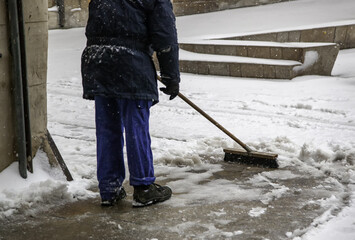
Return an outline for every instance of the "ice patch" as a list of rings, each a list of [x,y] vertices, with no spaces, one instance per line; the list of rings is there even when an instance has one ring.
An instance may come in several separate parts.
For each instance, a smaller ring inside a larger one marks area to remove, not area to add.
[[[164,166],[157,166],[156,171],[157,175],[164,174],[157,179],[168,181],[168,185],[172,188],[174,195],[172,199],[164,203],[173,206],[177,206],[177,207],[189,205],[195,205],[211,203],[218,203],[230,200],[255,200],[260,198],[262,191],[256,188],[250,189],[243,189],[237,180],[232,180],[234,181],[223,179],[211,180],[210,177],[216,172],[224,170],[217,164],[204,164],[198,167],[188,167],[180,168]],[[222,212],[218,214],[223,214]]]
[[[284,180],[297,178],[302,176],[295,174],[288,170],[274,170],[276,171],[272,171],[266,172],[266,171],[260,174],[270,179],[275,179]]]
[[[288,187],[281,185],[277,183],[273,183],[271,180],[264,176],[263,177],[263,173],[256,175],[250,179],[249,180],[248,182],[256,186],[264,187],[268,186],[272,186],[270,187],[274,188],[265,193],[264,192],[260,198],[261,202],[266,205],[270,203],[272,201],[281,197],[290,190]]]
[[[198,223],[191,221],[187,221],[189,222],[184,222],[173,227],[170,227],[169,230],[171,232],[175,232],[181,235],[181,234],[186,233],[184,232],[196,225]]]
[[[288,187],[282,186],[278,186],[278,188],[272,190],[263,195],[261,202],[266,205],[270,203],[272,201],[276,199],[281,198],[284,194],[290,190]]]
[[[253,208],[249,211],[248,215],[252,217],[258,217],[266,212],[267,208],[255,207],[257,208]]]
[[[209,214],[207,215],[210,216],[215,216],[219,217],[228,214],[223,210],[225,209],[221,209],[217,212],[213,211]]]
[[[188,236],[187,237],[186,239],[199,239],[203,240],[208,239],[230,239],[234,237],[235,236],[241,235],[245,232],[239,230],[226,232],[218,228],[213,224],[206,224],[194,222],[189,222],[186,227],[186,224],[180,224],[176,227],[181,230],[177,232],[181,235],[193,225],[193,226],[206,229],[203,233],[198,235],[190,234],[191,235],[185,233],[184,237]],[[183,229],[185,231],[180,231]]]

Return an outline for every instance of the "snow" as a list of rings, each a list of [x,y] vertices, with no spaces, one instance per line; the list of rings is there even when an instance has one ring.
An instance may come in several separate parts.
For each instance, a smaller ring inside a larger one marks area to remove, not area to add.
[[[50,8],[48,8],[49,13],[50,12],[58,12],[58,6],[54,6]]]
[[[339,21],[320,24],[310,24],[292,27],[282,27],[278,29],[268,30],[262,30],[258,31],[241,33],[235,34],[230,34],[210,35],[205,35],[201,37],[204,39],[215,39],[226,38],[226,39],[234,37],[240,37],[244,36],[255,35],[273,33],[284,32],[291,31],[295,31],[311,29],[320,28],[335,27],[347,25],[354,25],[355,21],[353,20],[348,20],[346,21]],[[186,38],[189,39],[193,39],[195,38]],[[199,39],[198,36],[196,39]],[[293,0],[296,1],[298,0]]]
[[[226,37],[248,35],[252,33],[262,33],[280,31],[285,31],[291,29],[302,29],[335,25],[354,24],[355,1],[349,0],[295,0],[297,1],[283,2],[283,3],[244,8],[233,10],[228,10],[219,12],[189,16],[178,17],[177,26],[179,30],[179,36],[181,41],[195,39]]]
[[[266,212],[267,208],[256,207],[258,208],[253,208],[249,211],[249,215],[252,217],[258,217]]]
[[[355,223],[355,207],[353,206],[343,208],[342,213],[339,213],[337,217],[331,216],[331,220],[328,220],[328,218],[322,219],[317,223],[321,226],[312,229],[304,235],[303,239],[308,240],[320,240],[329,239],[348,240],[355,239],[355,231],[354,227]],[[354,194],[352,200],[353,205],[355,201]],[[353,191],[354,193],[355,188],[352,186]]]
[[[315,204],[329,208],[306,229],[297,229],[284,235],[290,239],[301,240],[355,239],[355,139],[355,69],[353,65],[355,58],[355,49],[340,51],[331,77],[317,76],[298,77],[290,81],[280,80],[238,78],[182,74],[181,91],[188,97],[251,147],[261,151],[270,151],[279,153],[280,170],[259,173],[247,181],[256,188],[248,189],[241,187],[236,179],[220,179],[208,182],[211,176],[221,170],[222,148],[237,146],[231,140],[179,99],[168,101],[168,97],[162,94],[159,105],[151,109],[151,125],[152,145],[158,179],[169,182],[176,195],[164,204],[174,207],[197,204],[202,201],[214,203],[235,199],[240,200],[259,200],[266,206],[247,210],[251,218],[257,218],[268,212],[268,203],[287,194],[291,190],[277,180],[290,180],[301,177],[286,168],[295,166],[302,174],[314,176],[328,176],[323,185],[334,184],[345,192],[349,190],[350,198],[348,206],[342,206],[341,196],[336,195],[313,202],[306,202],[302,204]],[[6,218],[19,213],[32,214],[56,204],[62,204],[79,199],[97,197],[96,163],[94,109],[93,102],[83,100],[81,96],[80,56],[85,45],[84,28],[65,30],[53,30],[49,32],[48,105],[48,127],[74,178],[74,182],[67,182],[59,169],[50,167],[44,153],[40,151],[34,160],[34,173],[23,179],[18,175],[18,166],[15,162],[0,174],[0,218]],[[232,10],[177,18],[180,39],[200,39],[225,35],[247,34],[253,32],[335,24],[354,21],[355,0],[298,0],[278,4]],[[229,238],[244,234],[239,228],[232,232],[223,232],[212,224],[198,223],[207,230],[204,235],[215,234]],[[180,233],[190,229],[194,223],[186,220],[169,230]],[[223,217],[226,211],[222,208],[209,214],[223,224],[229,224]],[[310,52],[302,68],[316,61],[317,57]],[[264,193],[258,186],[267,186],[271,189]],[[223,61],[224,56],[215,57],[215,61]],[[333,209],[342,209],[335,215]],[[349,189],[345,189],[344,184],[348,184]]]
[[[317,51],[307,51],[305,54],[304,62],[300,66],[296,66],[292,69],[296,72],[302,72],[313,66],[318,60],[319,56]]]
[[[343,61],[339,62],[340,61],[336,62],[336,66],[333,70],[332,75],[336,76],[340,76],[345,78],[348,77],[352,77],[353,75],[354,70],[353,67],[354,66],[352,57],[355,53],[355,49],[347,49],[349,50],[344,50],[339,52],[339,59],[343,59]]]
[[[77,12],[83,10],[80,8],[74,8],[70,10],[72,11],[70,12]]]
[[[58,168],[51,168],[45,153],[39,150],[34,162],[34,169],[36,170],[36,174],[28,174],[28,178],[26,179],[21,178],[18,173],[18,163],[14,163],[12,164],[0,174],[0,217],[8,217],[15,213],[28,210],[26,214],[32,214],[31,209],[45,209],[43,206],[49,207],[57,203],[65,201],[72,201],[72,196],[69,192],[68,187],[61,172]]]

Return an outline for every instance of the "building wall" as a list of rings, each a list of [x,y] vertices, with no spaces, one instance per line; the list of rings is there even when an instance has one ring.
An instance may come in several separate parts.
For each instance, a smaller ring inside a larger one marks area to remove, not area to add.
[[[174,10],[176,16],[188,15],[202,13],[224,10],[229,9],[267,4],[276,3],[286,1],[293,1],[291,0],[171,0],[173,4]],[[65,15],[64,20],[64,28],[81,27],[85,26],[87,21],[88,15],[88,5],[91,0],[59,0],[65,2],[64,11]],[[58,10],[56,7],[58,1],[52,0],[48,0],[49,12],[49,29],[53,29],[60,28],[60,15]]]
[[[49,29],[54,29],[62,27],[66,28],[81,27],[85,26],[87,21],[88,15],[88,8],[89,0],[61,0],[64,1],[64,19],[62,19],[63,26],[60,26],[61,19],[60,10],[57,6],[57,1],[52,0],[48,0],[49,13],[49,17],[48,24]]]
[[[26,38],[27,68],[29,91],[32,140],[32,151],[34,155],[45,137],[47,126],[47,108],[46,87],[47,65],[48,35],[48,0],[27,0],[23,2],[24,8],[25,30]],[[11,90],[12,83],[11,70],[11,57],[9,50],[8,16],[5,0],[0,0],[0,53],[2,53],[0,60],[0,153],[0,172],[15,160],[15,150],[14,121],[15,119],[13,107],[13,98]]]

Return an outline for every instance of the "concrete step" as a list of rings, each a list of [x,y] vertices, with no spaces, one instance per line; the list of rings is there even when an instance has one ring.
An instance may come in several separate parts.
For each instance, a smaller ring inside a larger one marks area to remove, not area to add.
[[[283,43],[279,42],[257,41],[226,40],[201,40],[197,41],[183,42],[179,43],[180,48],[189,51],[199,53],[222,55],[240,56],[247,57],[259,58],[278,59],[291,60],[303,62],[303,57],[306,51],[310,51],[314,50],[321,52],[336,51],[337,45],[334,43],[311,43],[291,42]]]
[[[337,43],[340,47],[340,49],[344,49],[355,48],[355,21],[352,20],[335,23],[331,23],[328,25],[326,25],[303,27],[299,29],[280,30],[273,32],[260,32],[240,34],[232,36],[224,36],[218,39],[220,40],[234,40],[257,41],[287,42],[318,42]]]
[[[180,43],[180,48],[198,54],[195,60],[191,57],[188,59],[181,58],[181,72],[186,72],[202,74],[211,74],[229,76],[256,77],[269,78],[283,78],[290,79],[297,76],[304,75],[330,75],[340,48],[341,49],[355,48],[355,20],[350,20],[326,25],[303,27],[299,29],[281,30],[270,32],[242,33],[238,35],[225,36],[206,40],[190,41],[184,41]],[[271,62],[265,60],[274,60],[293,61],[293,64],[280,64],[280,62]],[[234,59],[230,58],[227,60],[226,56],[240,57]],[[263,59],[262,62],[251,59]],[[221,54],[226,61],[221,61]]]
[[[296,61],[308,67],[296,68],[295,67],[296,75],[316,74],[319,75],[330,75],[340,48],[334,43],[303,43],[297,42],[287,43],[260,41],[223,40],[201,40],[199,41],[184,42],[180,43],[180,48],[191,52],[216,55],[239,56],[239,57],[256,58],[264,59],[263,62],[267,59],[272,60],[289,60]],[[273,65],[269,61],[268,65]]]
[[[297,76],[298,72],[304,68],[303,64],[297,61],[289,60],[273,59],[255,58],[235,56],[217,55],[196,53],[183,50],[180,50],[180,71],[182,72],[207,75],[213,75],[237,77],[263,78],[282,79],[291,79]]]

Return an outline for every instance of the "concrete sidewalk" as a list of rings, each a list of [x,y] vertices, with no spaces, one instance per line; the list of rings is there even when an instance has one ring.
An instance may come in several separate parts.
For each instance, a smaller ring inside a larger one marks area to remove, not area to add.
[[[126,186],[128,197],[117,206],[106,208],[100,207],[100,198],[85,200],[81,200],[51,209],[33,216],[20,217],[16,216],[11,219],[0,221],[0,240],[13,240],[24,239],[28,240],[49,239],[74,239],[78,240],[85,239],[145,239],[242,239],[255,240],[270,239],[274,240],[300,236],[314,221],[318,217],[328,210],[337,211],[329,206],[325,207],[318,203],[321,199],[328,198],[333,194],[337,195],[341,191],[337,185],[324,181],[326,177],[317,178],[301,174],[294,169],[283,169],[277,171],[290,171],[303,177],[285,180],[279,179],[275,182],[287,187],[288,191],[273,199],[266,204],[261,201],[240,201],[236,200],[220,202],[212,204],[205,201],[197,201],[192,204],[181,207],[174,207],[164,203],[144,208],[132,208],[131,204],[132,196],[132,187]],[[214,174],[211,180],[224,179],[238,179],[244,188],[256,187],[252,184],[248,184],[248,179],[264,171],[275,171],[254,167],[248,167],[236,164],[222,163],[223,170]],[[269,193],[273,186],[269,184],[262,187]],[[346,196],[343,203],[346,205]]]

